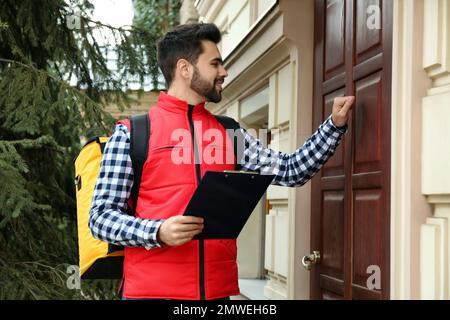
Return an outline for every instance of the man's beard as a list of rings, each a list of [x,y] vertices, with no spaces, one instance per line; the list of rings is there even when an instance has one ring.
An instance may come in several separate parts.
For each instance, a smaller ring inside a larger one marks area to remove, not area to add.
[[[194,67],[194,72],[193,77],[191,81],[191,88],[200,95],[205,97],[209,102],[217,103],[221,101],[222,97],[220,91],[216,89],[216,82],[221,79],[216,79],[212,85],[206,80],[202,78],[197,67]]]

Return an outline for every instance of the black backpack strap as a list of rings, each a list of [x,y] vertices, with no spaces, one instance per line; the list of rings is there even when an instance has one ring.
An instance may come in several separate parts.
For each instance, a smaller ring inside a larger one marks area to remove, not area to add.
[[[131,129],[130,140],[131,140],[130,147],[130,155],[133,167],[134,179],[131,193],[131,197],[133,205],[131,212],[134,216],[139,192],[142,174],[144,164],[147,158],[149,145],[150,131],[150,122],[148,113],[130,117],[130,125]]]
[[[240,129],[240,124],[236,121],[233,118],[221,115],[215,115],[215,117],[220,124],[227,130],[233,129],[234,135],[229,131],[226,132],[230,135],[230,139],[232,139],[234,149],[234,153],[236,157],[237,162],[236,163],[235,170],[239,171],[242,167],[239,161],[242,155],[244,144],[244,138],[241,133],[239,129]]]

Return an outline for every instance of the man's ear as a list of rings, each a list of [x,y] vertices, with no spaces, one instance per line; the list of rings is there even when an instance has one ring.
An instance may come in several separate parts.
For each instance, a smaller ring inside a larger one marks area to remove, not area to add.
[[[192,66],[186,59],[180,59],[177,61],[176,68],[179,74],[182,78],[186,80],[190,80],[192,76],[193,67]]]

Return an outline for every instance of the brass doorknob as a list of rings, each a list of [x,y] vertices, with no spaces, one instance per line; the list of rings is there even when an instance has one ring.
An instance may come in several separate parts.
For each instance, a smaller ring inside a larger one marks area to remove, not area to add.
[[[314,265],[320,262],[320,251],[313,251],[313,253],[308,255],[303,256],[302,261],[302,263],[303,267],[307,270],[311,270]]]

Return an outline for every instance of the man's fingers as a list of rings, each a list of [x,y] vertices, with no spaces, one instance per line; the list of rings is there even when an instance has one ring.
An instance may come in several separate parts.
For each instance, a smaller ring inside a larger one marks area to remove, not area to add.
[[[197,234],[203,231],[203,223],[204,219],[200,217],[187,216],[177,215],[178,216],[173,216],[164,221],[158,231],[159,240],[163,243],[174,246],[175,245],[179,245],[190,240]]]
[[[205,220],[201,217],[188,216],[180,215],[175,218],[178,223],[189,224],[202,224],[204,221]]]
[[[344,107],[348,102],[353,103],[355,99],[355,97],[353,96],[346,96],[342,97],[336,97],[334,100],[334,105],[340,107],[340,108]]]
[[[340,112],[347,114],[347,113],[351,108],[352,107],[355,100],[355,97],[351,96],[352,97],[346,97],[346,100]]]
[[[347,97],[336,97],[334,100],[334,104],[340,107],[341,107],[346,103],[347,99]]]
[[[176,231],[181,232],[188,232],[200,230],[200,232],[203,228],[203,224],[197,224],[189,223],[187,224],[180,224],[176,227]]]
[[[187,232],[184,232],[179,235],[181,235],[180,238],[187,241],[190,240],[196,235],[202,232],[203,229],[199,229],[191,231]]]
[[[182,236],[178,237],[174,242],[177,244],[175,245],[180,245],[185,243],[191,240],[192,240],[193,237],[201,232],[201,230],[192,232],[184,233],[183,232]]]

